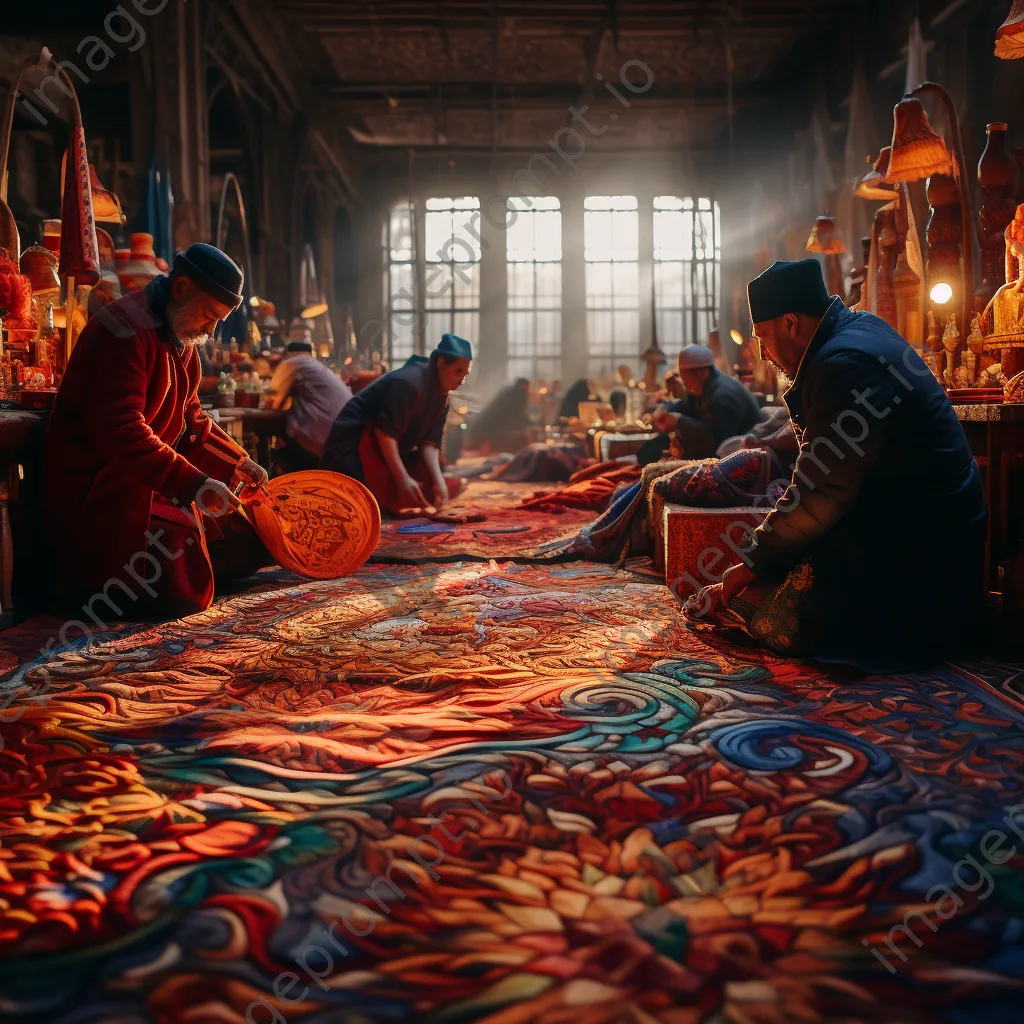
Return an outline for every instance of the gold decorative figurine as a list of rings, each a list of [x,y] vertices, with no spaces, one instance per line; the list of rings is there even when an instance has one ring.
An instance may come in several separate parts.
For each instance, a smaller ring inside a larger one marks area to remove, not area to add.
[[[1024,284],[1024,204],[1017,208],[1014,219],[1004,231],[1006,262],[1006,284],[999,288],[988,304],[981,318],[981,328],[985,335],[983,352],[1000,360],[1004,373],[1011,378],[1024,369]]]
[[[956,371],[956,355],[960,340],[960,336],[956,323],[956,313],[951,313],[944,330],[942,338],[942,346],[946,354],[945,368],[943,374],[943,381],[947,389],[953,389],[959,386],[957,382]]]

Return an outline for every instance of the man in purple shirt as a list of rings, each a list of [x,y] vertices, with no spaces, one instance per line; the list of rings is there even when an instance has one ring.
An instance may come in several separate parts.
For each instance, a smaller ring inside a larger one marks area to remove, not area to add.
[[[282,453],[282,460],[290,471],[317,469],[328,436],[335,420],[352,396],[351,390],[336,374],[317,360],[310,342],[291,342],[271,381],[271,407],[281,409],[291,400],[284,417],[287,440]]]

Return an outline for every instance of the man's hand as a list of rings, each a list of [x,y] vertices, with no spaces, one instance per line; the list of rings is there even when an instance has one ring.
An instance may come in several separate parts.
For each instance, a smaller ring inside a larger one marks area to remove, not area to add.
[[[755,581],[755,576],[743,562],[726,571],[721,582],[703,588],[685,602],[684,611],[687,616],[698,619],[719,619],[732,600]]]
[[[414,508],[422,509],[428,507],[429,503],[416,480],[407,474],[402,480],[398,481],[399,492],[398,501],[398,508],[402,510]]]
[[[726,606],[737,596],[754,582],[756,578],[754,574],[742,561],[728,570],[722,578],[722,603]]]
[[[250,459],[248,459],[236,468],[232,478],[232,485],[236,486],[240,483],[244,483],[247,488],[257,489],[265,485],[269,479],[267,471],[257,463]]]
[[[431,493],[435,510],[440,512],[447,503],[449,496],[447,481],[442,475],[438,475],[433,481]]]
[[[667,412],[663,409],[657,409],[652,416],[652,423],[656,431],[666,434],[674,432],[679,421],[679,414]]]
[[[218,480],[209,478],[197,493],[195,501],[201,511],[215,519],[242,508],[242,504],[229,486]]]

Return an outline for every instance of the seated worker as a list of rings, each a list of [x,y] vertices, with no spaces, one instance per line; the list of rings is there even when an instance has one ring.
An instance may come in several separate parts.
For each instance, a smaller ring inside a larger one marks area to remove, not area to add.
[[[713,352],[707,347],[694,345],[680,351],[678,362],[680,377],[687,393],[685,398],[655,411],[652,417],[653,428],[664,436],[648,442],[637,456],[642,466],[659,460],[668,450],[672,434],[678,439],[685,459],[698,459],[714,457],[719,445],[728,438],[747,433],[761,418],[761,411],[756,399],[740,382],[717,369]]]
[[[792,479],[777,507],[753,534],[741,563],[687,604],[693,613],[739,624],[758,640],[783,654],[849,662],[872,671],[910,669],[941,658],[976,638],[982,619],[982,573],[985,536],[985,511],[981,477],[955,412],[938,382],[914,349],[876,315],[848,310],[840,297],[828,297],[818,261],[810,259],[796,263],[777,263],[748,285],[750,313],[761,352],[794,382],[784,398],[803,437]]]
[[[579,407],[581,402],[600,401],[596,388],[593,383],[585,379],[579,379],[573,383],[563,397],[559,412],[559,419],[579,419]]]
[[[242,516],[228,514],[240,504],[231,489],[237,485],[262,486],[268,475],[202,411],[197,394],[200,377],[199,350],[223,318],[242,302],[242,272],[226,255],[211,246],[197,243],[175,257],[171,275],[155,277],[146,287],[109,304],[88,321],[70,357],[46,430],[43,459],[44,513],[54,557],[59,600],[83,605],[86,619],[185,615],[207,609],[213,600],[215,576],[245,577],[272,560]]]
[[[614,388],[609,395],[609,403],[616,421],[621,423],[625,421],[627,415],[628,401],[628,393],[626,389],[622,388]]]
[[[287,472],[316,469],[319,465],[325,443],[337,417],[352,396],[351,390],[336,374],[314,357],[312,344],[307,340],[288,343],[286,354],[271,379],[270,408],[282,409],[290,402],[285,415],[286,442],[281,452],[280,466]]]
[[[500,389],[484,407],[470,422],[468,428],[468,447],[477,449],[486,447],[489,452],[517,452],[528,443],[527,431],[530,424],[529,409],[530,381],[525,378],[519,378],[512,384]]]
[[[460,387],[470,369],[473,349],[468,341],[446,333],[428,361],[412,361],[372,382],[344,406],[331,431],[321,463],[322,468],[348,475],[364,483],[376,497],[383,511],[396,512],[412,508],[442,507],[458,488],[457,482],[445,481],[439,460],[448,410],[448,395]]]

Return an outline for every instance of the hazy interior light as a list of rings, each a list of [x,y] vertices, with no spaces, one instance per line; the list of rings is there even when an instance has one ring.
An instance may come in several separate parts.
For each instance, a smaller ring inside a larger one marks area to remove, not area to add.
[[[952,287],[946,282],[938,282],[930,289],[930,297],[931,301],[938,305],[943,305],[949,302],[952,297],[953,293]]]
[[[741,346],[745,345],[745,340],[742,334],[736,329],[730,329],[730,336],[732,340],[736,345]]]

